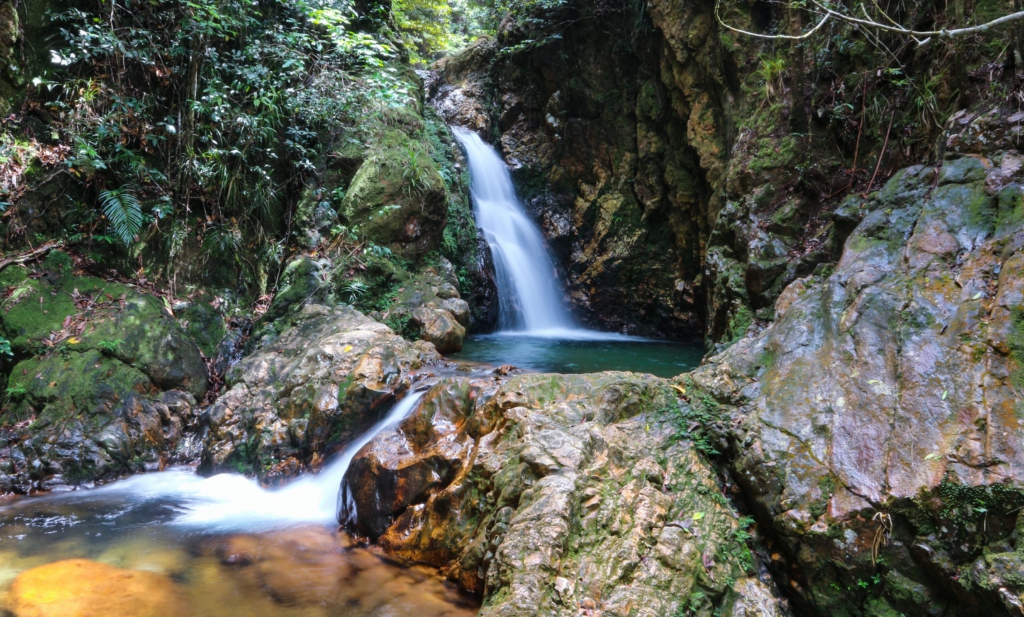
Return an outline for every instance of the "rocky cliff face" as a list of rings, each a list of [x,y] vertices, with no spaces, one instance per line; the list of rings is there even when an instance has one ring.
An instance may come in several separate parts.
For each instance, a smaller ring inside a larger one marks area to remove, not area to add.
[[[786,289],[776,304],[777,320],[762,336],[744,340],[693,373],[692,380],[722,403],[722,416],[712,430],[728,454],[730,470],[762,521],[770,525],[782,557],[777,570],[806,611],[821,614],[1020,614],[1021,599],[1018,513],[1024,503],[1020,379],[1022,202],[1020,153],[1008,152],[986,157],[954,158],[934,167],[911,167],[898,172],[877,195],[844,204],[843,215],[859,220],[832,275],[803,278]]]
[[[707,598],[707,609],[741,614],[734,602],[754,603],[744,614],[773,614],[784,609],[755,576],[762,565],[798,615],[1019,615],[1024,605],[1021,547],[1024,465],[1021,455],[1022,248],[1024,244],[1024,157],[1014,150],[987,155],[955,156],[938,165],[903,168],[876,194],[846,201],[837,213],[853,227],[834,272],[805,277],[786,288],[775,305],[776,319],[762,334],[744,338],[697,370],[668,382],[640,375],[524,376],[506,380],[446,380],[434,387],[414,416],[361,451],[346,478],[355,504],[342,518],[399,556],[444,566],[452,580],[484,595],[484,615],[573,614],[582,608],[613,615],[668,614],[689,609],[679,598]],[[972,116],[950,149],[977,151],[983,143],[970,136],[999,123],[996,116]],[[731,503],[752,513],[764,545],[755,544],[756,559],[747,552],[745,527]]]
[[[809,50],[737,35],[717,25],[712,4],[653,0],[640,8],[599,1],[530,4],[509,14],[495,37],[437,65],[437,78],[428,91],[445,120],[477,129],[502,150],[513,171],[521,194],[564,266],[571,300],[590,322],[609,329],[680,337],[704,335],[710,345],[741,339],[749,325],[772,321],[774,301],[788,284],[836,261],[850,227],[832,216],[848,192],[874,190],[886,176],[909,163],[935,159],[942,132],[959,132],[938,109],[990,109],[990,103],[970,97],[955,100],[949,89],[970,89],[968,73],[993,61],[972,46],[962,46],[953,69],[922,49],[909,51],[897,72],[908,77],[901,86],[888,77],[885,54],[844,29],[835,36],[850,43]],[[768,6],[725,4],[722,17],[737,27],[759,31],[789,19]],[[909,98],[906,83],[925,82],[939,73],[950,81],[926,103]],[[1002,86],[1012,87],[1004,71]]]

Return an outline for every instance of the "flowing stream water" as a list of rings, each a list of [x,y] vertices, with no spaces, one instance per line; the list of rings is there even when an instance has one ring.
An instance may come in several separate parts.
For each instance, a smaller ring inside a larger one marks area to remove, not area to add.
[[[471,190],[476,222],[491,250],[500,305],[499,326],[502,331],[528,333],[535,336],[571,337],[578,329],[565,305],[554,265],[540,231],[524,210],[517,197],[507,167],[496,150],[484,142],[476,133],[460,127],[453,127],[453,133],[466,150],[472,182]]]
[[[193,616],[322,616],[342,614],[355,617],[469,617],[476,613],[476,602],[461,596],[428,567],[401,568],[369,548],[358,546],[336,528],[338,488],[355,454],[381,431],[398,423],[415,410],[424,392],[412,392],[394,404],[386,416],[332,459],[320,473],[307,475],[279,489],[263,489],[255,480],[235,473],[203,478],[187,467],[139,475],[95,489],[19,499],[0,507],[0,590],[25,569],[65,559],[88,559],[110,565],[165,574],[178,582]]]
[[[77,559],[166,575],[176,582],[189,606],[187,614],[212,617],[235,616],[468,617],[475,614],[479,604],[458,594],[430,568],[399,566],[336,530],[340,499],[349,498],[342,481],[354,455],[380,432],[399,423],[415,410],[424,392],[409,392],[377,423],[328,462],[320,473],[305,475],[283,487],[269,490],[239,473],[200,478],[190,466],[139,475],[103,487],[0,502],[0,613],[4,607],[4,591],[20,572],[60,560]],[[501,315],[499,333],[470,338],[456,360],[487,365],[514,364],[530,370],[566,372],[636,370],[671,377],[699,363],[701,348],[584,329],[571,317],[545,240],[516,197],[508,170],[498,153],[472,132],[456,128],[454,132],[468,153],[476,218],[494,256]]]

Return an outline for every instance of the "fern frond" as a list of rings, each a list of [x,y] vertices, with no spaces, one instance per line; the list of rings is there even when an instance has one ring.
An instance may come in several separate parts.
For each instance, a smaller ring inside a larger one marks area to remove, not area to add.
[[[137,197],[124,189],[105,190],[100,193],[100,200],[103,212],[111,229],[126,247],[130,246],[141,228],[142,224],[142,215],[141,204]]]

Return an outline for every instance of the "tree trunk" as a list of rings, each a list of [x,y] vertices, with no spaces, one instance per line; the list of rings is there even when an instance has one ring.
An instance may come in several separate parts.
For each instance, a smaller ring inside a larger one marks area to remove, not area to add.
[[[806,111],[806,103],[804,91],[805,87],[804,54],[803,41],[791,41],[789,58],[790,68],[790,88],[791,104],[790,127],[794,133],[808,133],[808,119]],[[791,5],[787,8],[790,36],[798,36],[802,34],[802,17],[800,8]]]

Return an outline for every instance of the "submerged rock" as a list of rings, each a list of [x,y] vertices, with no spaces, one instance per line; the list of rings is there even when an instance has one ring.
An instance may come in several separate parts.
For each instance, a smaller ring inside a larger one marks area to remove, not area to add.
[[[309,466],[317,467],[333,446],[342,445],[376,421],[378,410],[394,399],[394,393],[410,386],[414,370],[441,359],[432,346],[425,342],[409,343],[385,326],[346,306],[331,308],[313,303],[305,306],[293,317],[293,325],[232,368],[226,376],[227,391],[202,415],[206,431],[200,469],[204,474],[230,470],[255,471],[262,480],[270,482],[294,475]]]
[[[193,613],[181,589],[169,577],[151,572],[138,570],[127,570],[84,559],[72,559],[40,566],[22,573],[13,582],[7,600],[7,609],[16,617],[100,617],[112,615],[123,617],[176,617]]]
[[[257,535],[236,535],[219,542],[215,550],[224,565],[234,569],[238,579],[249,581],[278,604],[291,608],[333,607],[334,613],[354,617],[389,615],[414,615],[418,617],[469,617],[475,613],[472,604],[448,589],[435,571],[424,567],[400,568],[386,561],[371,549],[356,545],[346,534],[329,531],[318,525]]]
[[[582,608],[612,615],[660,616],[723,609],[735,614],[781,615],[781,608],[769,589],[754,576],[754,560],[745,542],[745,523],[730,506],[709,466],[687,441],[676,440],[676,428],[665,411],[678,403],[667,381],[626,372],[588,375],[529,375],[514,377],[500,385],[491,380],[444,380],[433,387],[416,412],[395,429],[381,434],[357,455],[346,477],[355,504],[341,511],[342,518],[397,556],[443,566],[452,580],[484,597],[483,616],[579,615]]]

